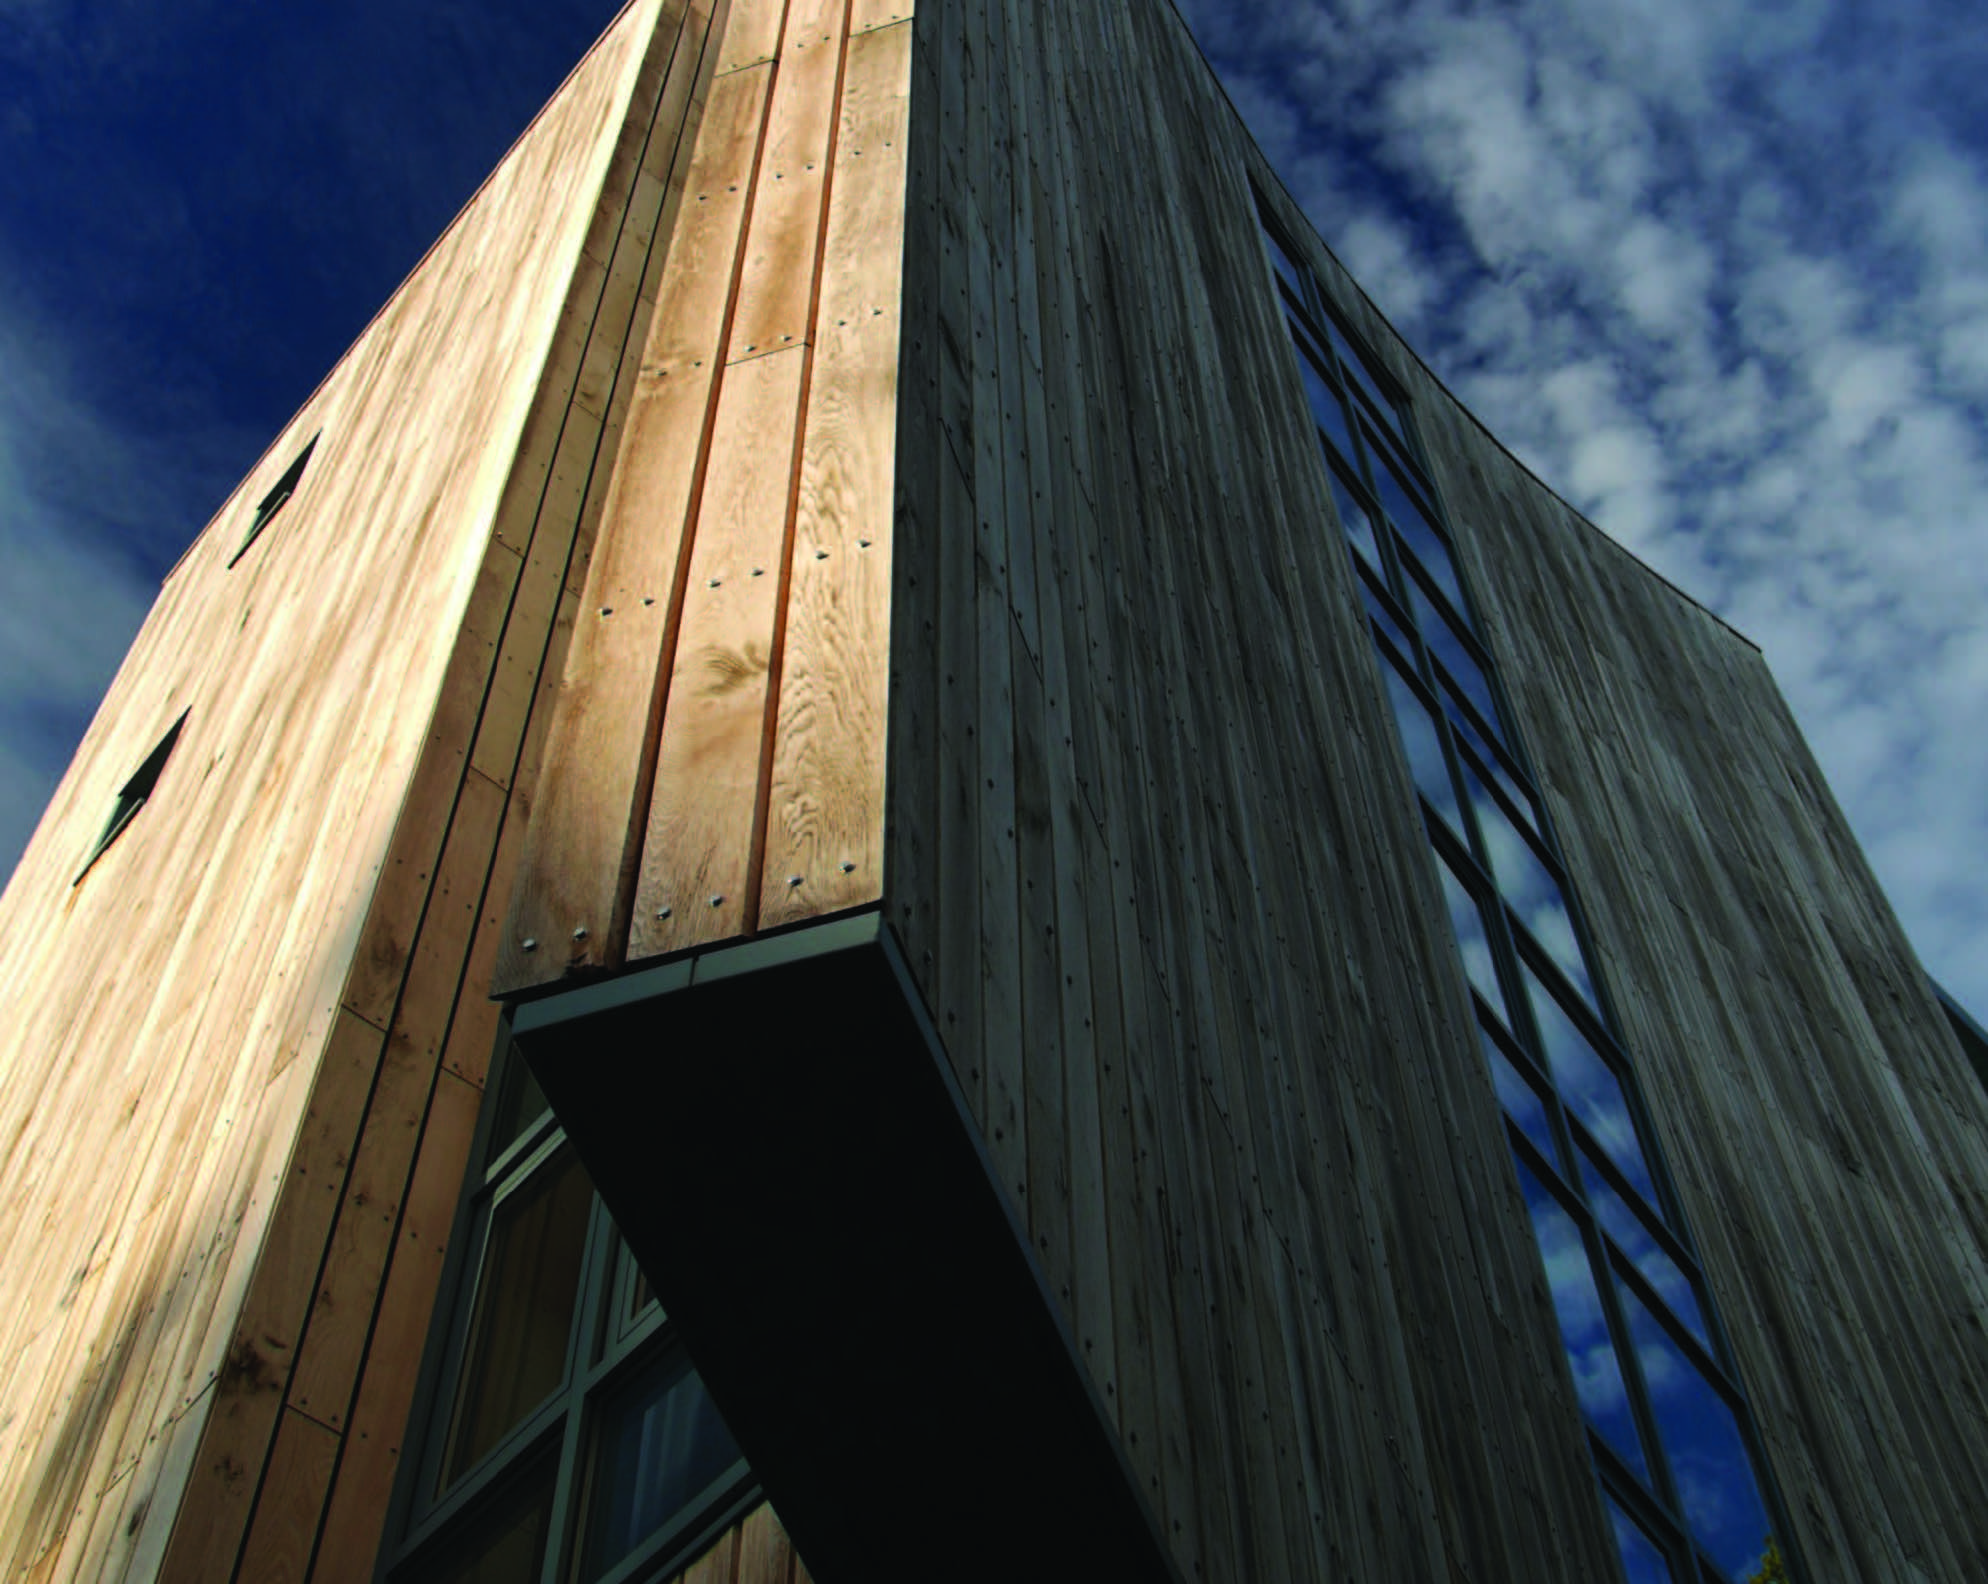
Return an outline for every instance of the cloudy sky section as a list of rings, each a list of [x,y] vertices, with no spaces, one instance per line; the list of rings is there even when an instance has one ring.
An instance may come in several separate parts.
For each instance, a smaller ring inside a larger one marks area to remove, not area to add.
[[[1537,472],[1617,539],[1759,642],[1928,968],[1977,1013],[1988,1003],[1988,406],[1988,22],[1958,0],[1524,0],[1494,7],[1463,0],[1182,0],[1185,12],[1253,130],[1334,250],[1446,382]]]

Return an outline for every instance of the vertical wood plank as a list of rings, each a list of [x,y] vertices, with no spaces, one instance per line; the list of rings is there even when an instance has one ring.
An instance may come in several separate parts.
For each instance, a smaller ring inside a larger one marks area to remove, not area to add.
[[[796,347],[808,339],[821,241],[822,206],[836,114],[847,0],[788,0],[749,226],[744,246],[738,302],[725,357],[728,362]]]
[[[746,1518],[739,1528],[736,1574],[737,1584],[790,1584],[795,1565],[794,1548],[772,1507],[764,1504]]]
[[[746,927],[752,833],[782,550],[788,514],[804,353],[800,348],[747,360],[728,369],[719,397],[709,467],[700,501],[675,666],[670,677],[630,937],[630,960],[738,934]]]
[[[868,32],[850,41],[822,276],[820,309],[810,381],[771,777],[760,921],[767,928],[875,899],[881,887],[885,741],[906,136],[909,103],[910,29]]]
[[[339,1462],[324,1504],[324,1522],[311,1576],[328,1581],[365,1576],[378,1550],[404,1436],[421,1431],[409,1423],[420,1362],[433,1311],[457,1200],[468,1164],[481,1091],[445,1071],[438,1078],[392,1256],[377,1306],[374,1336],[346,1423]]]
[[[763,126],[770,72],[763,68],[721,75],[714,81],[688,175],[680,231],[674,238],[621,445],[564,672],[507,930],[492,981],[497,993],[555,980],[569,969],[610,964],[620,948],[613,935],[646,821],[646,780],[663,660],[680,607],[684,537],[708,434],[708,415],[752,175]]]
[[[239,1569],[240,1577],[277,1584],[300,1584],[306,1577],[340,1443],[337,1433],[291,1408],[285,1408]]]

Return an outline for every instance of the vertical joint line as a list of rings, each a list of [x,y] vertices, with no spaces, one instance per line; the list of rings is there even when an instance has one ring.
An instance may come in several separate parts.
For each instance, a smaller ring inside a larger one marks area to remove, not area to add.
[[[774,630],[770,647],[758,779],[756,789],[743,922],[746,935],[758,933],[778,721],[798,513],[819,328],[819,310],[826,263],[826,239],[835,191],[835,161],[839,151],[840,121],[846,74],[850,16],[848,3],[841,5],[836,83],[832,99],[817,231],[792,464],[784,526]]]
[[[648,814],[653,805],[660,744],[681,630],[684,603],[701,517],[702,499],[727,367],[726,359],[738,306],[771,111],[779,80],[779,57],[770,66],[735,245],[726,305],[716,342],[711,383],[702,422],[684,526],[672,583],[659,663],[653,679],[641,754],[635,780],[632,808],[643,812],[630,822],[617,881],[607,952],[627,959],[642,857],[647,844]],[[782,0],[781,36],[783,40],[792,0]],[[656,312],[664,312],[659,282]]]

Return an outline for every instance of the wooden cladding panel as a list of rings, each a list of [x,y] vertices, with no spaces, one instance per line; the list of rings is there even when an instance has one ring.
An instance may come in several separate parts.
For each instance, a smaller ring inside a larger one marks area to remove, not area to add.
[[[831,136],[835,123],[847,0],[789,0],[742,262],[738,304],[727,346],[726,362],[801,346],[809,337]]]
[[[0,1187],[11,1243],[8,1369],[0,1388],[0,1554],[37,1578],[286,1576],[307,1565],[328,1490],[368,1459],[341,1435],[353,1379],[411,1373],[419,1345],[370,1369],[365,1348],[394,1239],[439,1262],[478,1091],[443,1106],[433,1090],[488,893],[502,889],[507,804],[530,795],[538,669],[562,641],[601,440],[617,431],[623,359],[652,242],[667,215],[676,140],[650,136],[661,117],[692,114],[708,12],[638,3],[598,46],[173,574],[6,896],[0,917],[33,908],[54,922],[40,937],[73,966],[52,976],[9,954],[8,1160]],[[186,733],[142,817],[78,887],[68,885],[112,788],[157,737],[159,714],[191,705]],[[232,570],[248,503],[322,430],[298,495]],[[300,1357],[331,1410],[279,1418]],[[108,942],[118,956],[112,994],[78,941]],[[486,1045],[491,1033],[480,984],[465,993]],[[433,1275],[403,1329],[424,1330]]]
[[[1442,414],[1435,448],[1443,493],[1470,532],[1462,547],[1554,813],[1643,1085],[1777,1476],[1800,1555],[1815,1577],[1969,1577],[1988,1564],[1988,1367],[1978,1341],[1988,1318],[1982,1183],[1988,1180],[1988,1105],[1760,655],[1537,487],[1461,415]]]
[[[901,27],[851,37],[843,86],[835,165],[836,204],[828,218],[788,589],[760,908],[761,926],[789,923],[876,897],[881,879],[884,759],[888,673],[880,660],[888,651],[903,213],[903,157],[908,117],[910,31]]]
[[[1001,1178],[1185,1574],[1224,1578],[1608,1576],[1615,1566],[1554,1322],[1344,550],[1340,548],[1243,173],[1276,188],[1167,8],[1128,0],[1077,8],[960,0],[918,14],[903,315],[886,904]],[[1577,519],[1486,438],[1321,255],[1359,329],[1410,392],[1584,898],[1799,1535],[1817,1577],[1969,1576],[1982,1570],[1982,1255],[1988,1228],[1981,1096],[1755,654]]]
[[[636,895],[631,955],[648,955],[746,933],[753,829],[780,586],[798,407],[805,369],[804,348],[750,359],[728,373],[719,400],[659,750]]]
[[[669,1580],[667,1584],[811,1584],[811,1577],[771,1506],[763,1504],[722,1535],[706,1552]]]
[[[1217,1578],[1600,1576],[1612,1566],[1586,1449],[1521,1207],[1343,552],[1324,530],[1330,513],[1255,234],[1244,138],[1174,17],[1136,0],[1073,9],[965,0],[924,6],[917,19],[898,442],[899,554],[918,553],[894,577],[887,907],[1036,1256],[1184,1575]],[[928,698],[933,730],[897,726],[900,707]]]
[[[786,8],[736,7],[689,179],[680,244],[666,270],[583,599],[494,986],[505,994],[876,900],[881,888],[885,706],[909,33],[870,21],[852,38],[847,0],[800,0]]]
[[[709,437],[706,412],[715,379],[770,73],[762,69],[717,76],[690,164],[680,236],[673,241],[616,464],[565,667],[515,893],[519,927],[504,934],[493,984],[503,989],[614,960],[610,940],[626,873],[636,863],[650,768],[657,668],[673,631],[681,597],[681,545]]]

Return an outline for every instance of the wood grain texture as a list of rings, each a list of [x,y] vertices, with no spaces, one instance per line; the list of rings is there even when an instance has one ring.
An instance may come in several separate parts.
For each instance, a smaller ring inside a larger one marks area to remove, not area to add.
[[[770,45],[768,14],[732,16],[714,92],[683,218],[682,268],[665,276],[565,679],[494,985],[504,995],[874,900],[880,891],[903,205],[910,52],[906,39],[873,22],[851,44],[846,0],[784,5]]]
[[[670,677],[630,939],[630,960],[740,934],[746,929],[753,823],[788,510],[806,349],[798,348],[744,361],[727,370],[716,413],[709,468],[700,502],[675,664]]]
[[[739,295],[726,352],[727,362],[790,349],[807,341],[816,286],[823,206],[838,100],[847,0],[788,0],[749,226],[745,239]]]
[[[509,926],[499,951],[492,989],[505,992],[558,980],[565,972],[611,964],[625,948],[613,939],[648,813],[653,729],[669,638],[680,619],[684,537],[709,442],[709,411],[729,304],[735,289],[739,242],[763,127],[770,70],[757,68],[716,77],[690,161],[681,223],[670,250],[611,484],[553,714],[541,785],[525,839]]]
[[[929,330],[907,326],[899,390],[930,378],[921,440],[901,429],[898,488],[932,513],[938,570],[925,602],[892,610],[894,690],[947,700],[932,737],[892,736],[888,820],[938,819],[924,862],[888,876],[885,899],[1028,1238],[1186,1577],[1218,1578],[1601,1576],[1611,1567],[1585,1447],[1479,1053],[1449,969],[1449,946],[1342,551],[1325,533],[1324,489],[1255,236],[1245,140],[1174,17],[1136,0],[1066,10],[1003,0],[924,6],[915,22],[914,84],[928,73],[940,148],[910,167],[906,252],[939,270]],[[1521,1486],[1524,1524],[1485,1518]],[[1509,1447],[1483,1426],[1524,1424]]]
[[[906,138],[909,103],[910,29],[870,31],[850,41],[803,442],[773,755],[759,923],[772,927],[873,900],[880,894],[895,450]]]
[[[245,1564],[274,1577],[308,1564],[340,1427],[272,1413],[291,1383],[313,1294],[334,1289],[355,1323],[334,1354],[359,1371],[383,1271],[346,1259],[327,1290],[322,1267],[382,1205],[405,1236],[422,1176],[413,1136],[442,1137],[428,1107],[513,789],[530,787],[530,723],[607,431],[626,380],[612,355],[635,324],[644,265],[628,238],[655,236],[666,189],[643,178],[660,105],[688,116],[693,97],[672,72],[684,9],[640,2],[625,13],[174,570],[0,906],[9,1027],[0,1208],[7,1229],[8,1345],[0,1387],[0,1560],[37,1578],[223,1577]],[[154,798],[81,887],[70,885],[112,790],[158,737],[160,715],[192,711]],[[320,438],[295,498],[231,569],[247,509],[313,434]],[[108,948],[118,963],[114,990],[94,966]],[[29,957],[20,919],[41,917]],[[461,1151],[440,1208],[445,1227]]]
[[[935,733],[891,735],[886,845],[914,851],[905,821],[937,824],[918,861],[890,871],[884,903],[1073,1336],[1111,1335],[1084,1355],[1185,1574],[1208,1578],[1602,1577],[1615,1568],[1553,1318],[1469,1013],[1259,239],[1248,176],[1285,202],[1169,9],[1132,0],[1076,8],[961,0],[920,10],[913,67],[939,146],[910,163],[906,252],[939,276],[902,349],[898,491],[937,541],[935,577],[921,599],[899,578],[892,617],[893,694],[945,700]],[[1755,652],[1587,526],[1488,439],[1318,248],[1313,262],[1411,398],[1581,893],[1809,1565],[1818,1578],[1966,1577],[1982,1570],[1983,1098]]]

